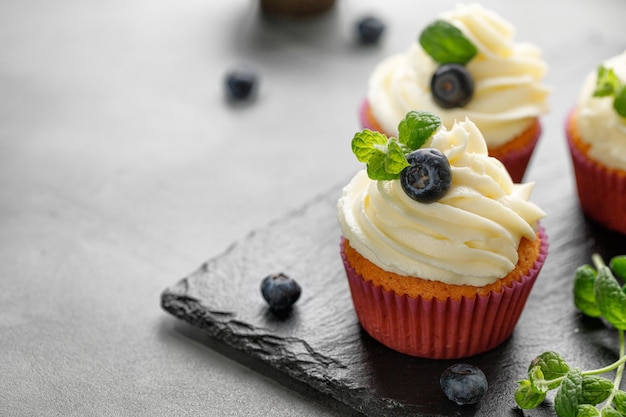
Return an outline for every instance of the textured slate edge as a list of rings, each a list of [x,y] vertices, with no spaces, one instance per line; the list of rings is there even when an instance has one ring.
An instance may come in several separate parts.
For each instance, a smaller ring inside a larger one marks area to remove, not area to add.
[[[328,192],[317,196],[301,207],[270,223],[264,228],[252,231],[246,236],[232,244],[220,255],[204,263],[191,274],[163,291],[161,297],[161,307],[174,316],[198,328],[232,348],[242,352],[266,364],[284,374],[348,406],[359,413],[367,413],[367,410],[378,410],[376,416],[389,411],[396,415],[393,410],[403,410],[412,414],[419,411],[414,407],[393,399],[372,395],[371,390],[363,387],[355,388],[334,378],[330,374],[333,370],[345,368],[344,364],[315,352],[303,339],[275,337],[269,330],[252,326],[247,323],[234,319],[235,314],[228,311],[214,310],[204,305],[197,299],[189,295],[189,281],[198,275],[209,275],[221,258],[236,250],[249,239],[254,238],[258,233],[272,229],[275,225],[304,216],[318,204],[324,204],[332,193]],[[280,354],[272,354],[268,348],[279,350]],[[441,417],[437,415],[419,414],[424,417]],[[342,185],[338,185],[330,190],[340,190]]]

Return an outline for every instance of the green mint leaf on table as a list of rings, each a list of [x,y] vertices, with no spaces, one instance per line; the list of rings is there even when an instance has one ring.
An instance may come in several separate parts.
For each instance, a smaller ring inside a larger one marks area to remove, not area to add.
[[[514,395],[515,401],[521,409],[531,409],[535,408],[542,403],[546,396],[546,393],[537,392],[532,386],[531,382],[528,380],[523,380],[518,382],[519,384]]]
[[[576,416],[577,417],[600,417],[600,412],[596,407],[589,404],[582,404],[577,407]]]
[[[411,150],[415,150],[421,148],[424,144],[441,125],[441,119],[433,114],[432,113],[411,111],[406,116],[400,123],[398,129],[399,132],[398,141]]]
[[[601,417],[623,417],[623,415],[611,407],[603,407],[601,411]]]
[[[536,367],[540,368],[544,378],[548,383],[548,389],[555,389],[560,383],[560,381],[553,381],[565,376],[569,372],[570,368],[568,364],[564,360],[557,352],[549,351],[540,355],[531,361],[529,368],[529,376],[531,370]]]
[[[609,263],[610,268],[616,276],[626,281],[626,255],[622,255],[618,256],[612,258]]]
[[[590,375],[582,376],[582,391],[579,399],[579,403],[584,404],[596,405],[605,401],[611,394],[614,388],[613,381],[602,377]]]
[[[419,37],[419,42],[422,47],[437,63],[442,64],[455,63],[464,65],[472,59],[477,54],[477,50],[474,44],[464,36],[460,29],[449,23],[443,20],[437,20],[425,28]]]
[[[599,255],[594,254],[592,258],[595,269],[589,265],[578,267],[574,275],[574,304],[586,315],[602,318],[617,330],[619,338],[619,357],[615,362],[602,368],[586,370],[570,367],[557,352],[545,352],[531,361],[528,371],[528,379],[519,382],[514,398],[519,407],[525,409],[536,408],[552,389],[558,389],[554,398],[554,408],[558,417],[626,417],[626,392],[619,389],[626,366],[626,286],[622,288],[613,274],[623,277],[626,272],[626,255],[612,258],[608,267]],[[614,381],[598,376],[615,370]]]
[[[594,288],[597,275],[597,271],[589,265],[583,265],[578,267],[575,273],[573,290],[574,294],[574,305],[586,315],[592,317],[601,317],[601,312],[595,298]]]
[[[619,284],[613,275],[609,267],[604,265],[599,265],[598,272],[594,288],[594,292],[598,305],[603,317],[619,330],[626,330],[626,295],[622,290]]]
[[[577,409],[582,389],[582,380],[581,369],[575,368],[570,370],[561,384],[554,399],[554,407],[556,412],[559,417],[576,417]]]
[[[626,117],[626,86],[622,86],[616,93],[614,98],[613,107],[616,112],[622,117]]]
[[[612,403],[616,410],[617,410],[624,415],[626,415],[626,392],[621,390],[617,390],[619,391],[616,391]]]

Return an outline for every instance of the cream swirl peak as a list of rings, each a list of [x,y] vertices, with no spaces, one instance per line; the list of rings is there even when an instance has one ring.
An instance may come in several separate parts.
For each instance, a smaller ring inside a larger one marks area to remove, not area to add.
[[[626,117],[620,116],[614,107],[614,98],[612,93],[600,97],[594,94],[598,83],[598,77],[599,71],[593,71],[586,78],[582,86],[577,106],[578,110],[578,115],[577,119],[582,139],[590,145],[589,156],[593,159],[613,168],[626,170]],[[622,53],[605,61],[602,66],[606,72],[610,70],[615,78],[613,82],[622,84],[621,89],[626,89],[626,50]]]
[[[475,4],[458,6],[453,10],[442,14],[440,18],[456,27],[477,48],[477,53],[466,65],[467,71],[471,74],[474,84],[473,96],[470,102],[459,108],[443,109],[435,103],[431,89],[431,80],[439,64],[416,42],[404,53],[389,57],[376,67],[369,80],[367,97],[372,113],[386,133],[395,134],[398,123],[409,110],[431,111],[439,115],[446,127],[451,128],[455,121],[469,117],[480,129],[489,147],[502,145],[528,128],[535,119],[548,111],[547,100],[550,90],[541,82],[547,70],[539,49],[530,43],[514,43],[514,27],[495,13]]]
[[[353,248],[374,264],[390,272],[453,284],[487,285],[503,277],[513,270],[518,260],[517,248],[522,237],[532,240],[536,239],[537,221],[546,214],[537,206],[528,201],[533,187],[533,183],[515,184],[501,162],[487,155],[487,149],[483,136],[474,123],[467,119],[453,125],[449,131],[442,125],[422,146],[438,149],[448,158],[452,179],[449,191],[436,202],[420,203],[407,196],[400,184],[400,180],[371,180],[365,170],[358,172],[344,190],[338,202],[338,218],[344,236]]]

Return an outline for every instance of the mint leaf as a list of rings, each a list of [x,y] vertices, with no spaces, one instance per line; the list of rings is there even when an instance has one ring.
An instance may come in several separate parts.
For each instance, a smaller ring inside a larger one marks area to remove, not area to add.
[[[614,95],[621,85],[620,81],[614,72],[611,68],[608,69],[603,66],[600,66],[597,71],[597,76],[596,87],[593,94],[594,97],[603,97],[610,96]]]
[[[621,86],[623,87],[619,88],[615,94],[614,102],[613,103],[613,107],[618,114],[622,117],[626,117],[626,86]]]
[[[578,267],[574,276],[574,286],[573,290],[574,294],[574,305],[586,315],[592,317],[600,317],[601,313],[596,301],[594,289],[597,273],[595,269],[589,265],[583,265]]]
[[[424,144],[441,125],[441,119],[437,116],[428,112],[424,112],[410,111],[400,123],[398,127],[399,134],[398,138],[399,142],[407,147],[409,151],[412,151],[421,148]]]
[[[620,256],[616,256],[611,259],[609,263],[610,268],[616,276],[622,279],[626,280],[626,255],[622,255]]]
[[[594,291],[596,300],[603,317],[616,328],[622,330],[626,330],[626,294],[622,291],[620,286],[608,267],[602,264],[598,269]]]
[[[618,410],[621,414],[626,415],[626,392],[621,390],[619,390],[615,392],[615,394],[612,403],[616,410]]]
[[[531,385],[533,390],[537,392],[545,394],[549,389],[540,366],[534,366],[529,370],[528,374]]]
[[[578,406],[576,414],[576,417],[600,417],[600,411],[594,406],[587,404],[583,404]]]
[[[365,129],[360,132],[357,132],[354,136],[351,143],[353,153],[354,153],[358,161],[366,163],[371,159],[373,155],[386,153],[387,137],[381,133],[372,131],[368,129]]]
[[[367,173],[369,178],[375,180],[392,180],[397,178],[397,175],[388,173],[385,169],[386,154],[374,154],[370,159],[367,165]]]
[[[456,63],[464,65],[468,62],[477,54],[477,50],[473,43],[463,35],[460,30],[448,22],[441,20],[437,20],[425,28],[419,37],[419,42],[423,49],[439,64]]]
[[[617,411],[613,408],[609,406],[607,407],[603,407],[601,411],[601,417],[622,417],[622,414]]]
[[[575,368],[568,372],[559,389],[558,390],[554,400],[554,409],[559,417],[576,417],[577,410],[579,403],[579,399],[582,389],[582,382],[581,369]]]
[[[516,404],[522,409],[532,409],[537,407],[545,399],[546,395],[545,393],[541,393],[534,390],[529,380],[523,380],[519,381],[519,385],[515,392],[514,397]]]
[[[529,368],[529,373],[535,367],[539,367],[546,381],[556,380],[566,375],[570,370],[569,366],[561,356],[557,352],[549,351],[543,353],[531,361]],[[548,389],[553,389],[559,386],[560,381],[556,381],[548,384]]]
[[[600,417],[600,411],[594,406],[587,404],[582,404],[577,407],[576,416],[577,417]]]
[[[579,404],[588,404],[595,405],[604,402],[610,395],[613,392],[614,386],[612,381],[606,378],[595,376],[583,376],[582,381],[582,391],[579,400]]]

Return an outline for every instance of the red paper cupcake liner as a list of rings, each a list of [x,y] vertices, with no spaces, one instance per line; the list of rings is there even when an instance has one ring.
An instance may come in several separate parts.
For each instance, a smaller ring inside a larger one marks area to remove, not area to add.
[[[434,359],[457,359],[471,356],[491,350],[501,344],[512,334],[536,279],[545,261],[548,250],[547,236],[541,227],[538,234],[541,241],[539,256],[530,271],[518,281],[514,281],[510,287],[503,287],[501,292],[491,292],[487,295],[470,298],[463,297],[460,301],[431,299],[401,295],[374,285],[355,272],[345,257],[343,242],[341,246],[341,253],[351,292],[354,307],[359,321],[368,334],[389,348],[408,355]]]
[[[571,111],[567,118],[566,135],[574,171],[579,202],[584,213],[590,218],[603,226],[626,235],[626,172],[608,168],[592,160],[586,155],[573,143],[571,130],[569,126],[575,111]]]
[[[510,151],[505,155],[498,158],[505,166],[511,177],[515,183],[520,183],[523,179],[525,173],[535,148],[541,135],[542,131],[541,124],[532,139],[527,145],[519,149],[514,149]],[[366,128],[375,131],[376,129],[368,117],[369,103],[367,99],[364,99],[361,104],[359,110],[359,119],[362,128]]]

